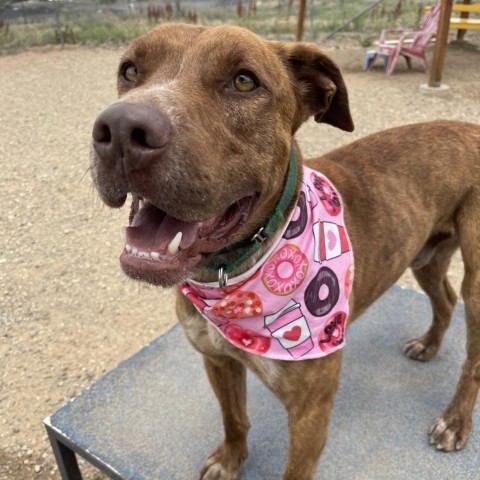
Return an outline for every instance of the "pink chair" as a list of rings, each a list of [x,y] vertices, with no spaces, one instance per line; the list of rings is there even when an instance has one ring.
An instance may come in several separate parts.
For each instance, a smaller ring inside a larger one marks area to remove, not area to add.
[[[440,14],[440,4],[435,4],[429,10],[422,20],[418,29],[389,29],[383,30],[375,49],[369,52],[370,56],[367,67],[371,67],[377,58],[388,56],[388,60],[386,68],[386,74],[390,75],[393,71],[397,60],[400,55],[404,56],[409,69],[411,69],[411,58],[417,58],[421,60],[426,71],[427,67],[427,62],[425,50],[432,38],[437,33]],[[396,36],[395,40],[391,38],[392,34]]]

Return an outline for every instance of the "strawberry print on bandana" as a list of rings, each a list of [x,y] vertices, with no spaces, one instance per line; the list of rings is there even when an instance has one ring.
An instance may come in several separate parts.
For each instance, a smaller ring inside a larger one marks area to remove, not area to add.
[[[304,166],[302,186],[296,206],[283,230],[267,253],[252,269],[237,277],[229,279],[227,287],[223,290],[215,283],[201,283],[190,281],[179,286],[180,290],[195,306],[201,315],[206,319],[233,345],[250,353],[276,359],[293,361],[323,357],[345,346],[345,333],[349,310],[348,301],[352,287],[354,266],[351,245],[344,222],[342,200],[333,184],[323,175]]]

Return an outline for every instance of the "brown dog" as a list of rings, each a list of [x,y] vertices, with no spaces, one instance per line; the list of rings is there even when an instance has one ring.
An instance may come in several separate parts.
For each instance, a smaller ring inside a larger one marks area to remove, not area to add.
[[[353,128],[346,89],[338,67],[314,45],[270,42],[244,30],[230,27],[208,28],[169,24],[154,29],[132,44],[122,58],[118,74],[119,99],[99,116],[94,126],[91,164],[94,182],[104,202],[113,207],[123,206],[128,193],[134,194],[127,241],[120,265],[130,277],[167,287],[187,280],[216,281],[219,275],[207,267],[220,260],[227,264],[250,248],[249,240],[233,252],[224,251],[227,246],[252,237],[266,222],[282,194],[289,165],[290,147],[301,157],[292,135],[309,116],[350,132]],[[446,121],[407,126],[375,134],[309,162],[309,166],[329,177],[343,197],[345,218],[355,258],[355,278],[350,301],[350,322],[357,317],[397,280],[409,266],[431,299],[434,315],[429,332],[405,345],[408,357],[427,362],[437,353],[448,325],[457,298],[445,275],[453,252],[460,246],[466,267],[462,290],[467,312],[467,356],[453,401],[430,429],[430,441],[445,452],[465,447],[471,427],[471,418],[480,383],[480,149],[480,126]],[[221,405],[225,430],[225,441],[208,457],[201,474],[202,479],[235,479],[247,454],[248,419],[246,414],[245,367],[252,369],[288,408],[290,447],[284,480],[312,479],[326,439],[330,412],[336,391],[342,358],[341,351],[310,361],[278,361],[251,354],[230,344],[200,315],[192,303],[178,295],[177,315],[191,343],[203,354],[206,372]],[[248,270],[267,251],[274,240],[270,237],[251,255],[238,262],[230,278]],[[287,219],[297,203],[301,173],[299,169],[296,189],[283,215]]]

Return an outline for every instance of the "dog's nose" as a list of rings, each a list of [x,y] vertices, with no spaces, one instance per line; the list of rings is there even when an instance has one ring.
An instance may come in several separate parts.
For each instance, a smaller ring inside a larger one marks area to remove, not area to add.
[[[102,112],[96,120],[93,129],[93,147],[102,161],[112,166],[122,160],[127,171],[146,169],[151,162],[161,159],[169,142],[171,130],[171,124],[169,118],[154,107],[146,104],[134,104],[123,102],[119,102],[112,105]]]

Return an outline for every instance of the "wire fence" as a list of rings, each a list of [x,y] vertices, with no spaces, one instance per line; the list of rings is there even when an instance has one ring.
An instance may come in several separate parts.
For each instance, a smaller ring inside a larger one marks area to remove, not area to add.
[[[24,1],[0,0],[0,50],[9,50],[47,44],[86,44],[123,43],[142,34],[156,24],[169,21],[178,21],[211,25],[222,24],[233,24],[243,26],[263,35],[279,38],[293,38],[297,20],[298,0],[173,0],[151,1],[119,0],[62,0],[44,1],[34,0]],[[386,0],[374,2],[367,0],[348,1],[318,0],[307,0],[308,29],[306,33],[311,41],[341,26],[347,31],[361,33],[376,32],[382,28],[394,26],[416,26],[424,6],[428,3],[416,0]],[[355,19],[348,23],[349,18]]]

